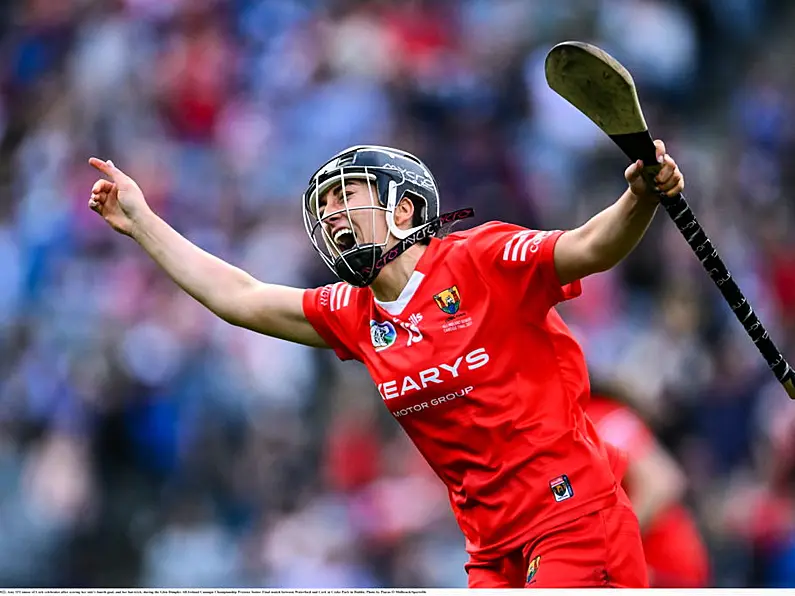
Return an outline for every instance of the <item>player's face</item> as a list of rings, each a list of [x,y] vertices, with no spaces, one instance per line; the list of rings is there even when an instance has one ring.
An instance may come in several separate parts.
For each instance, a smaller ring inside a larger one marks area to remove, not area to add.
[[[375,194],[376,190],[373,184],[366,181],[352,179],[345,181],[344,190],[341,183],[332,187],[319,198],[319,214],[325,233],[326,243],[332,242],[334,247],[341,252],[351,249],[357,244],[383,243],[387,237],[387,227],[383,210],[376,208],[378,204]]]

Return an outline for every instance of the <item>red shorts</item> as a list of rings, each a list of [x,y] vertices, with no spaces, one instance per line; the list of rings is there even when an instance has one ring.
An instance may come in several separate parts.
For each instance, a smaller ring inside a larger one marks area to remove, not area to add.
[[[473,558],[466,565],[469,588],[585,588],[589,587],[648,588],[647,569],[637,519],[626,498],[623,494],[616,505],[581,517],[557,527],[529,543],[523,548],[496,560],[480,561]]]

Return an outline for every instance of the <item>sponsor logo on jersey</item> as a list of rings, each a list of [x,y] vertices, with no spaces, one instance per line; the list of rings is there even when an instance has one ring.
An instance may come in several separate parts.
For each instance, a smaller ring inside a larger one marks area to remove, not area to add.
[[[462,389],[443,395],[434,398],[423,402],[414,404],[405,408],[391,412],[396,419],[402,417],[444,404],[448,404],[461,397],[468,395],[475,387],[469,386]]]
[[[438,307],[445,313],[449,315],[455,315],[459,310],[461,301],[460,294],[457,287],[455,285],[440,292],[433,297]]]
[[[459,357],[453,362],[439,364],[425,369],[411,375],[407,375],[401,379],[389,380],[376,386],[384,401],[404,396],[413,391],[419,391],[427,388],[432,385],[441,385],[453,379],[457,379],[464,370],[473,371],[487,364],[490,358],[485,348],[479,348]]]
[[[397,333],[393,324],[387,321],[380,323],[371,319],[370,324],[370,334],[372,344],[376,352],[384,350],[394,344],[397,337]]]
[[[539,555],[531,560],[528,566],[526,583],[528,584],[532,582],[538,570],[540,564],[541,556]]]
[[[410,315],[408,323],[401,321],[397,318],[393,318],[394,322],[399,324],[408,333],[407,347],[408,347],[423,340],[423,336],[421,330],[419,329],[419,325],[423,318],[422,314],[418,313]]]
[[[568,499],[574,496],[572,487],[567,476],[565,474],[550,481],[550,488],[557,503]]]

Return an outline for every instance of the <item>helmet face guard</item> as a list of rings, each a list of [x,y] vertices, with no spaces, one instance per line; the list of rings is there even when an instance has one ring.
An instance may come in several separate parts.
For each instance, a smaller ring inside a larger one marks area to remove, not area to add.
[[[418,158],[400,150],[377,146],[356,146],[348,149],[333,157],[312,176],[303,197],[303,211],[305,228],[315,249],[329,268],[341,279],[354,286],[363,287],[370,285],[384,265],[378,266],[384,256],[391,236],[405,247],[392,257],[390,261],[416,241],[404,243],[426,231],[430,223],[439,220],[439,198],[435,181],[427,167]],[[399,200],[408,197],[414,204],[416,214],[413,228],[399,229],[394,222],[394,212]],[[347,248],[340,247],[327,231],[329,219],[347,218],[346,226],[353,235],[353,245]],[[349,207],[346,185],[353,180],[366,182],[370,204]],[[343,207],[333,212],[321,212],[320,201],[323,194],[340,184]],[[370,211],[370,218],[358,217],[358,228],[362,234],[362,226],[369,218],[370,226],[368,242],[358,236],[351,214],[355,211]],[[388,232],[381,238],[376,238],[378,211],[384,212]]]

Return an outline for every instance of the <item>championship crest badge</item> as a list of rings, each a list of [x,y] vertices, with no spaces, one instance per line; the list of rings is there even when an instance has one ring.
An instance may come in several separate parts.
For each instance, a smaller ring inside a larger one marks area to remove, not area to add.
[[[454,315],[459,311],[461,300],[457,286],[455,285],[433,296],[438,307],[444,312],[449,315]]]

